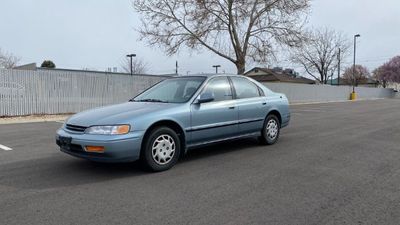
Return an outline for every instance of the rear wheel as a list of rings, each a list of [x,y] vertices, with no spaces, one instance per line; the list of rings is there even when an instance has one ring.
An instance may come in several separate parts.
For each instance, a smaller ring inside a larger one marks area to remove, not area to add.
[[[143,162],[147,167],[153,171],[162,171],[167,170],[174,166],[177,162],[180,154],[180,146],[181,146],[179,138],[175,131],[167,127],[159,127],[152,130],[146,141],[145,148],[142,157]]]
[[[264,123],[264,124],[262,132],[262,136],[260,138],[260,142],[263,144],[268,145],[272,145],[276,143],[278,141],[280,132],[280,124],[279,120],[276,115],[270,114],[272,115],[268,115]]]

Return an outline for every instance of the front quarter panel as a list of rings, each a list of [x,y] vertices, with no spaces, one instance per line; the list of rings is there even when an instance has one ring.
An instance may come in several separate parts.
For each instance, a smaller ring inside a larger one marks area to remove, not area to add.
[[[171,121],[176,123],[185,131],[190,125],[190,108],[189,104],[177,104],[176,107],[172,107],[167,109],[142,115],[131,119],[131,124],[133,128],[132,131],[146,131],[154,124],[161,121]]]

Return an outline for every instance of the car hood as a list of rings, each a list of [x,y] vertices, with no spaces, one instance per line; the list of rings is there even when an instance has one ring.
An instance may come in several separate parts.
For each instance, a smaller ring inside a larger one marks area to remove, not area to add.
[[[97,108],[89,110],[76,114],[67,120],[67,124],[87,127],[95,125],[111,125],[129,123],[129,121],[142,115],[146,115],[153,112],[162,110],[166,110],[177,106],[177,104],[164,103],[144,102],[129,102],[125,103]]]

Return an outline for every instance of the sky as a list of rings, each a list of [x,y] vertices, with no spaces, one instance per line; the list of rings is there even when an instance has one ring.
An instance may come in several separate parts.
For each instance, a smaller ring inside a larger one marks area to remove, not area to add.
[[[149,64],[150,73],[159,74],[175,73],[175,62],[179,61],[179,73],[183,74],[206,73],[211,73],[215,70],[212,65],[219,64],[223,67],[219,70],[228,73],[236,73],[235,66],[230,62],[206,50],[199,52],[192,52],[183,48],[178,54],[167,57],[161,49],[148,46],[146,42],[138,40],[139,36],[136,30],[140,24],[140,16],[134,11],[131,0],[1,0],[0,7],[0,49],[15,54],[21,58],[20,64],[35,62],[39,64],[46,59],[54,61],[58,68],[79,69],[83,68],[104,71],[108,68],[121,67],[125,59],[125,54],[136,53],[137,57]],[[361,37],[358,42],[357,58],[359,63],[365,65],[371,70],[393,57],[400,54],[400,0],[313,0],[308,27],[327,27],[343,32],[351,41],[354,34],[359,33]],[[275,66],[288,67],[295,67],[286,61],[281,61]],[[250,62],[247,69],[253,66],[262,66]],[[351,60],[346,61],[347,66]]]

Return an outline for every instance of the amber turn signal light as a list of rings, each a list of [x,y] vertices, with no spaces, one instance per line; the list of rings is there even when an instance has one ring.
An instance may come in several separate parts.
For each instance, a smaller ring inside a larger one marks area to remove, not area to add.
[[[120,125],[122,126],[117,126],[117,130],[116,134],[125,134],[129,133],[130,127],[129,125]]]
[[[89,152],[103,153],[105,149],[104,146],[86,146],[86,151]]]

